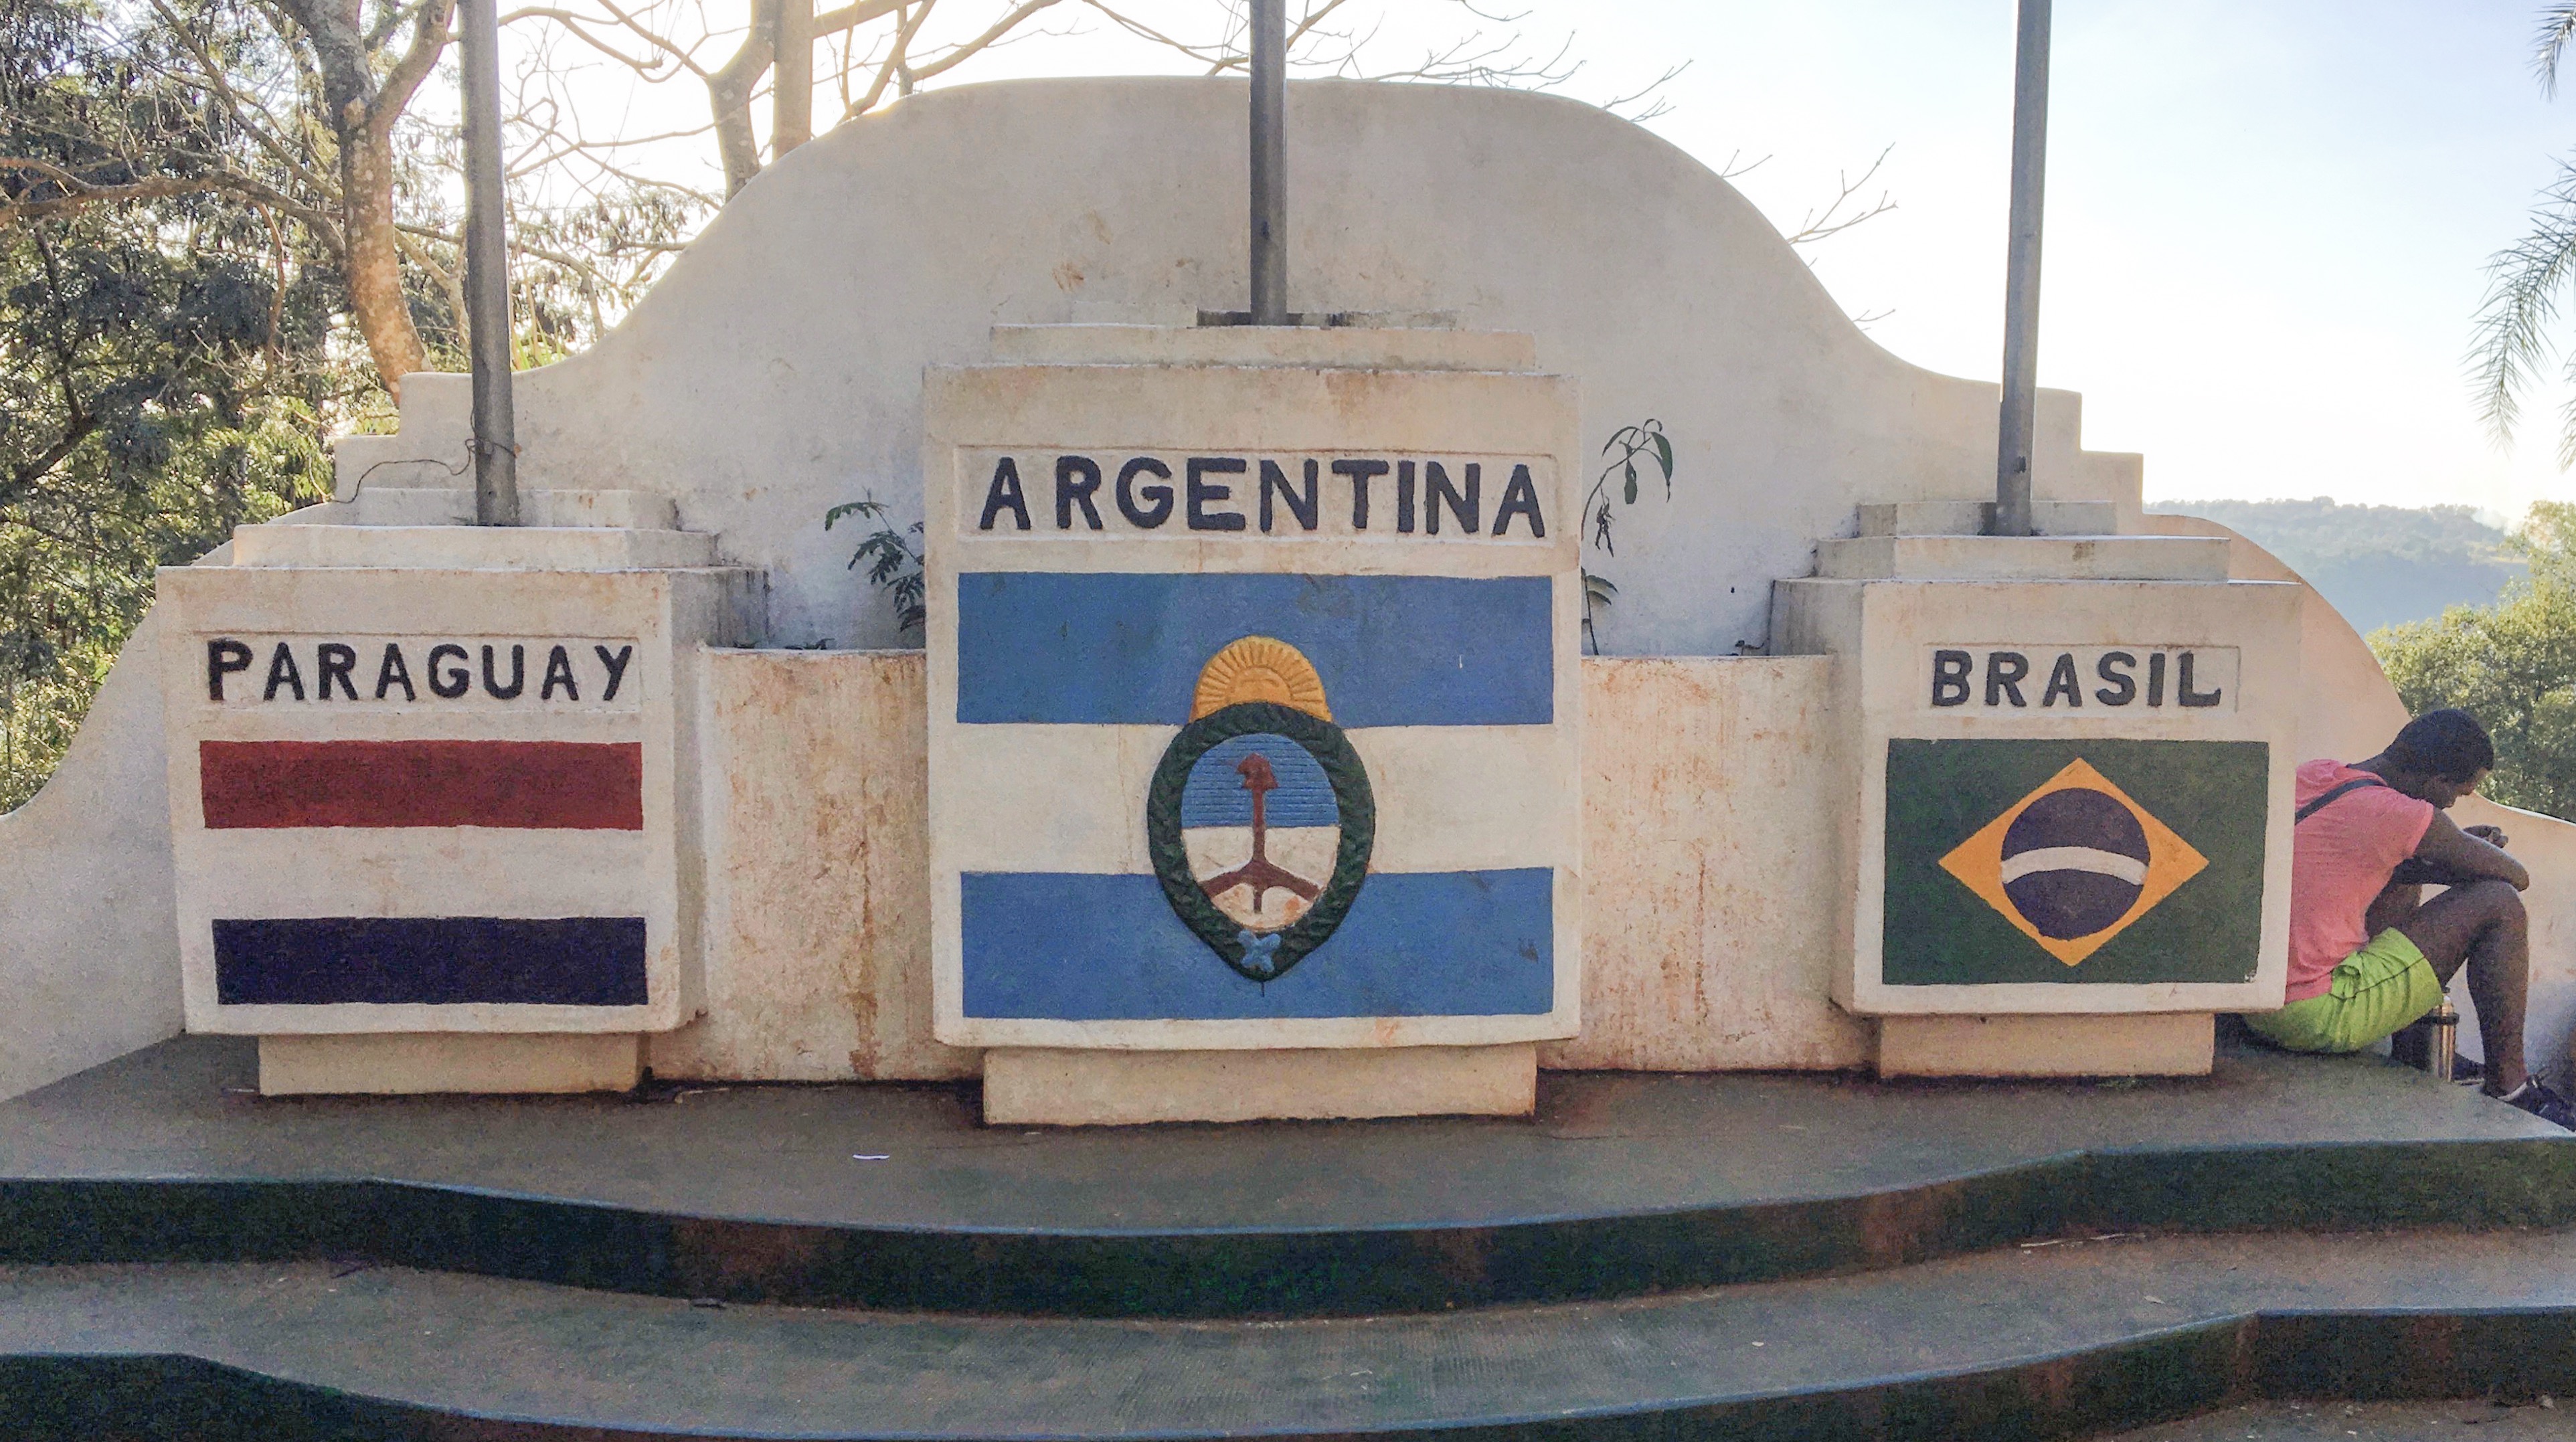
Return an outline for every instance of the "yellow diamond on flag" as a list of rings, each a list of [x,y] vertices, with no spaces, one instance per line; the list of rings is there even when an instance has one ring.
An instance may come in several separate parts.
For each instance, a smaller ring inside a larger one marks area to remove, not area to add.
[[[2205,857],[2082,759],[2076,759],[1944,856],[1939,865],[2068,967],[2079,964],[2208,865]]]

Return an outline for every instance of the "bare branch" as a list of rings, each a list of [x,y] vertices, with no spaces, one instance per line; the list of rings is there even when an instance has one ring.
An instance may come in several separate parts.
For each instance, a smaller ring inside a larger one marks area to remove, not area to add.
[[[907,0],[861,0],[857,3],[816,15],[811,32],[818,38],[847,31],[903,9]]]
[[[1034,15],[1057,4],[1061,0],[1025,0],[979,35],[954,47],[938,60],[911,70],[911,79],[916,82],[933,78],[987,48]]]
[[[1884,190],[1875,202],[1849,216],[1842,215],[1843,209],[1880,171],[1893,148],[1893,143],[1883,150],[1868,169],[1855,179],[1838,172],[1838,195],[1820,210],[1810,210],[1798,230],[1785,237],[1792,246],[1810,245],[1841,233],[1898,207]]]
[[[449,24],[455,0],[423,0],[411,45],[386,75],[368,109],[370,122],[388,124],[406,108],[414,92],[435,66],[451,37]]]
[[[891,78],[903,75],[906,92],[910,89],[911,73],[907,67],[909,47],[932,9],[932,0],[924,0],[918,9],[907,12],[885,60],[876,67],[874,77],[868,89],[856,102],[845,105],[844,119],[861,114],[878,104]]]
[[[253,178],[230,172],[191,177],[153,176],[111,185],[94,184],[53,163],[32,157],[0,157],[0,169],[39,173],[66,193],[42,199],[0,202],[0,226],[73,213],[93,206],[173,197],[191,194],[227,193],[282,210],[321,232],[321,237],[336,250],[338,241],[328,219]]]
[[[1639,125],[1671,112],[1672,107],[1668,100],[1657,93],[1687,70],[1693,61],[1685,60],[1679,64],[1669,67],[1653,81],[1631,93],[1602,103],[1601,108],[1614,114],[1623,114],[1623,108],[1652,98],[1644,110],[1625,116]]]
[[[594,17],[580,16],[557,8],[532,6],[512,11],[500,20],[505,25],[521,19],[550,19],[574,32],[576,38],[631,69],[649,81],[664,78],[649,62],[639,62],[588,34],[583,25],[598,23]],[[615,25],[630,32],[703,81],[711,74],[696,62],[692,53],[653,31],[609,0],[596,0]]]
[[[381,49],[406,20],[416,17],[432,0],[419,0],[418,4],[408,7],[397,4],[388,4],[376,25],[367,32],[364,39],[365,48],[371,52]]]
[[[184,25],[164,0],[151,0],[154,11],[198,63],[198,69],[187,78],[194,84],[212,91],[226,106],[228,119],[239,125],[281,165],[290,171],[299,182],[336,199],[336,189],[325,177],[311,169],[273,129],[266,108],[240,95],[229,81],[222,66],[206,53],[192,28]]]

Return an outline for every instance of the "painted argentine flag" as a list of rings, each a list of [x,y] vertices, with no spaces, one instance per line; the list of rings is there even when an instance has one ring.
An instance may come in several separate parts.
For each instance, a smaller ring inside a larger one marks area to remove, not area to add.
[[[1498,1040],[1497,1022],[1533,1037],[1560,1033],[1572,1010],[1575,741],[1570,577],[963,571],[957,576],[954,726],[937,727],[938,882],[955,887],[961,1016],[998,1044],[1050,1045],[1050,1024],[1182,1023],[1175,1043],[1285,1023],[1291,1044],[1334,1044],[1355,1026],[1419,1042],[1446,1041],[1441,1019],[1476,1020],[1454,1039]]]

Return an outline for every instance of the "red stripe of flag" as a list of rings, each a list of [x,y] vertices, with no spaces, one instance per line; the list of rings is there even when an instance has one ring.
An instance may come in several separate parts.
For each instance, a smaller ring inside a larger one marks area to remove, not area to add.
[[[418,741],[200,742],[201,797],[208,829],[323,827],[475,827],[529,829],[642,830],[641,743],[425,740]]]

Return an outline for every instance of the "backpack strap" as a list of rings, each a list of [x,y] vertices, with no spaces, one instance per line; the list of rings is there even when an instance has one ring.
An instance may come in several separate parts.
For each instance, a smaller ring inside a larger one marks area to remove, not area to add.
[[[2361,789],[2385,786],[2385,782],[2378,777],[2365,775],[2338,784],[2299,808],[2294,819],[2294,825],[2303,822],[2332,802],[2349,793]]]

